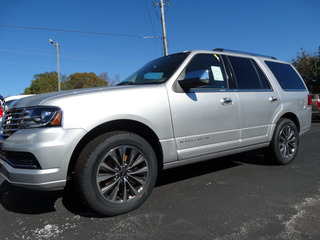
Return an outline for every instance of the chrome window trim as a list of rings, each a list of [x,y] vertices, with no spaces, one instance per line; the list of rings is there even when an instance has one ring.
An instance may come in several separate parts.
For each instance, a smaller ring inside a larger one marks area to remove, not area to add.
[[[274,90],[272,89],[227,89],[223,90],[219,89],[211,89],[205,88],[207,89],[202,89],[198,88],[200,89],[190,89],[189,91],[190,93],[201,92],[274,92]]]

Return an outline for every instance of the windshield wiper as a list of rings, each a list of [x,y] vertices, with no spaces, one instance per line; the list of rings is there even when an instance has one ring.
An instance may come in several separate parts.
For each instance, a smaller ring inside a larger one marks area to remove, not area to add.
[[[135,85],[135,83],[133,82],[121,82],[117,84],[116,85],[116,86],[129,85]]]
[[[150,84],[148,85],[153,84],[159,84],[163,82],[156,82],[150,81],[148,82],[140,82],[135,84],[138,85],[147,85]]]

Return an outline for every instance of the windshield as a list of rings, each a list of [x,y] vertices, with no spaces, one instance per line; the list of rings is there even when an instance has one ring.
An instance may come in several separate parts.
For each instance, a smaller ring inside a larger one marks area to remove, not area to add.
[[[150,62],[145,65],[140,69],[122,81],[117,85],[134,85],[149,84],[153,84],[162,83],[169,79],[176,70],[185,59],[189,53],[179,53],[156,59]]]

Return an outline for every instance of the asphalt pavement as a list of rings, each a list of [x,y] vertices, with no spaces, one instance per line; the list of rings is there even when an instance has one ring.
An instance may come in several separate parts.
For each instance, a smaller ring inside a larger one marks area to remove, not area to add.
[[[137,210],[127,214],[110,218],[103,217],[93,212],[80,202],[71,185],[66,191],[52,192],[41,192],[28,190],[12,186],[0,176],[0,239],[28,239],[32,240],[53,239],[98,239],[131,240],[140,239],[164,240],[231,239],[320,239],[320,121],[314,121],[310,131],[300,139],[300,149],[297,157],[292,164],[285,166],[274,165],[264,159],[261,151],[254,151],[168,170],[161,173],[156,186],[148,200]]]

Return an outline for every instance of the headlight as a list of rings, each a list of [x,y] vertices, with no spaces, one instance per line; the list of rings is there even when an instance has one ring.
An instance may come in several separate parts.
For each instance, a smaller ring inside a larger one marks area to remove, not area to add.
[[[44,127],[57,126],[61,126],[62,118],[62,113],[60,109],[59,108],[51,107],[35,107],[31,108],[28,108],[24,109],[20,116],[20,128],[31,128]]]

